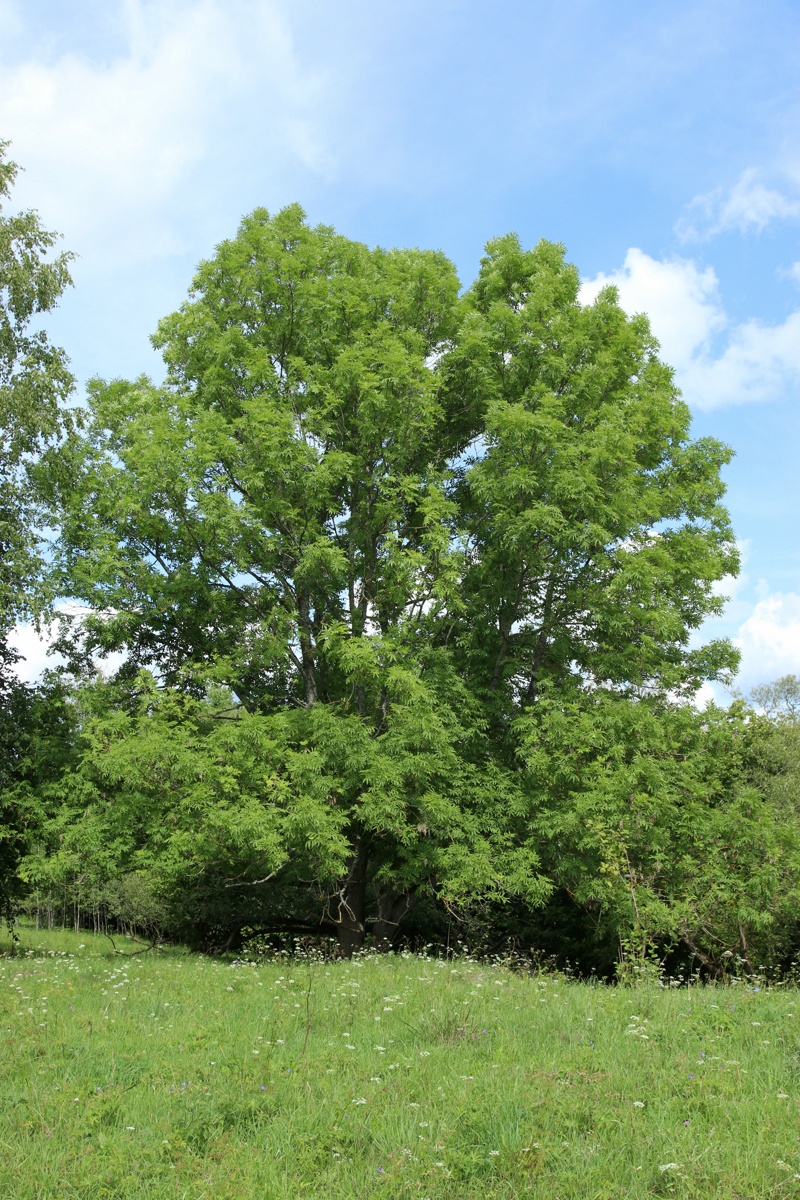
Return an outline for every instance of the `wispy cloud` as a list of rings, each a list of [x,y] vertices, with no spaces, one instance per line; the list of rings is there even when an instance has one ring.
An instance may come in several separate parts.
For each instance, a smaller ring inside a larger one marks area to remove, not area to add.
[[[654,259],[636,247],[629,250],[621,269],[585,282],[581,294],[584,303],[593,299],[603,285],[612,284],[618,288],[621,305],[630,313],[647,312],[665,360],[675,368],[677,382],[689,404],[702,409],[777,399],[800,386],[800,311],[793,312],[779,325],[766,325],[754,319],[734,324],[726,313],[719,294],[718,279],[712,268],[700,268],[692,259]]]
[[[800,312],[793,312],[780,324],[772,326],[753,320],[732,327],[725,350],[716,358],[707,354],[698,354],[677,377],[689,402],[700,408],[709,409],[728,405],[782,399],[800,388]]]
[[[677,223],[676,232],[682,241],[704,241],[722,232],[737,231],[743,234],[762,231],[771,221],[800,217],[800,201],[765,185],[757,168],[747,168],[729,190],[719,188],[694,198],[689,206],[688,211]]]
[[[68,52],[46,62],[34,58],[4,66],[0,76],[0,130],[13,141],[13,153],[36,186],[32,200],[46,218],[52,212],[71,246],[85,255],[140,258],[184,248],[183,225],[204,197],[223,184],[231,153],[252,154],[285,170],[287,161],[313,171],[326,171],[330,159],[314,115],[321,105],[321,81],[300,65],[289,27],[277,4],[261,0],[126,0],[123,11],[126,51],[118,57],[96,61]],[[25,176],[18,186],[18,197],[27,202]]]

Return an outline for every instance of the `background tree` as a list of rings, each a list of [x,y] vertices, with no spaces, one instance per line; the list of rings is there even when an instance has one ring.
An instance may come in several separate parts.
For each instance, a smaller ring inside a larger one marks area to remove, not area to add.
[[[25,775],[35,716],[41,709],[41,700],[20,683],[12,667],[18,656],[7,640],[13,627],[21,619],[39,619],[47,604],[40,550],[41,502],[32,476],[37,456],[60,439],[66,420],[64,405],[74,384],[63,351],[51,345],[45,332],[36,327],[38,316],[51,310],[69,283],[69,254],[47,257],[58,236],[43,229],[35,211],[9,215],[2,211],[19,168],[6,158],[8,143],[0,141],[0,906],[9,918],[13,901],[22,887],[16,869],[23,842],[20,813],[15,799],[17,785]]]
[[[554,882],[592,920],[598,942],[617,941],[620,961],[640,970],[665,957],[695,959],[714,975],[723,976],[735,960],[752,972],[754,964],[789,960],[794,939],[800,875],[800,823],[788,820],[760,778],[760,745],[765,735],[741,701],[724,710],[712,706],[700,713],[692,707],[650,698],[633,700],[603,689],[569,696],[548,687],[540,699],[537,723],[525,725],[525,756],[542,798],[539,813],[543,863]]]
[[[111,780],[101,763],[117,761],[112,808],[125,787],[146,807],[153,792],[135,742],[158,725],[157,763],[172,761],[175,738],[191,737],[194,763],[172,793],[177,825],[185,798],[189,838],[218,888],[249,884],[266,898],[289,881],[321,896],[317,914],[350,950],[369,931],[388,939],[416,896],[432,891],[452,906],[469,895],[541,902],[553,885],[540,872],[542,792],[523,755],[543,712],[543,688],[570,695],[606,686],[610,700],[685,692],[728,669],[735,659],[725,643],[690,651],[689,636],[720,604],[711,585],[736,565],[718,470],[729,452],[713,440],[689,441],[689,418],[643,318],[626,318],[609,288],[588,308],[578,303],[578,274],[551,243],[524,252],[512,236],[490,244],[477,282],[462,300],[453,267],[440,253],[370,250],[323,227],[311,229],[294,206],[271,218],[260,209],[199,269],[187,304],[161,324],[155,340],[168,364],[167,383],[94,383],[85,433],[77,431],[55,477],[63,524],[58,561],[62,590],[87,602],[96,614],[83,624],[84,652],[124,650],[127,716],[96,741],[85,768]],[[233,822],[246,808],[273,830],[259,857],[241,847],[212,855],[203,822]],[[224,793],[205,785],[227,764],[237,782]],[[248,747],[255,773],[220,737]]]

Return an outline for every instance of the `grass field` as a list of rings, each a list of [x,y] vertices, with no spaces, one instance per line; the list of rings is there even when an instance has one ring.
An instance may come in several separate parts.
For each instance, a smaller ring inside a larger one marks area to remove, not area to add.
[[[653,1196],[800,1197],[800,993],[782,987],[594,987],[555,976],[513,974],[502,967],[410,956],[368,957],[347,962],[284,960],[239,966],[170,949],[123,959],[104,938],[22,927],[20,953],[0,942],[0,1198],[48,1200],[150,1197],[154,1200],[240,1200],[305,1196],[337,1200],[366,1197],[507,1198],[528,1195],[562,1200]]]

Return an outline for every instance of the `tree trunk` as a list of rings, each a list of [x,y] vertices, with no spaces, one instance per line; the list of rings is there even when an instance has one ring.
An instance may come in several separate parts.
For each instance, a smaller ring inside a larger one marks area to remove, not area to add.
[[[415,888],[405,892],[397,892],[390,886],[382,888],[378,898],[377,916],[371,921],[371,930],[374,948],[382,952],[387,952],[392,949],[396,941],[400,922],[413,905],[416,899]]]
[[[298,633],[301,653],[302,671],[305,689],[306,706],[310,707],[317,702],[318,695],[314,649],[311,634],[311,623],[308,596],[301,591],[298,595]]]
[[[347,876],[337,895],[338,909],[336,920],[337,937],[340,955],[345,958],[350,958],[355,952],[363,947],[366,929],[365,922],[365,902],[368,855],[363,839],[359,838],[356,843],[355,851],[351,859]]]
[[[684,929],[681,935],[681,939],[686,946],[711,973],[717,979],[724,980],[725,976],[725,971],[697,946],[686,930]]]

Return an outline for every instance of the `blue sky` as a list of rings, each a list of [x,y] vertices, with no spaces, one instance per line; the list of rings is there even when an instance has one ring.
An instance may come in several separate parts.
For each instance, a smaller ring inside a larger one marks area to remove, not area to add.
[[[728,501],[745,560],[724,618],[706,631],[733,636],[743,648],[742,688],[800,668],[800,473],[797,468],[800,422],[800,5],[791,2],[572,0],[546,4],[533,0],[370,0],[0,0],[0,136],[13,140],[12,154],[25,168],[14,199],[35,207],[76,253],[75,287],[48,326],[70,353],[78,378],[161,372],[147,339],[159,318],[181,303],[196,264],[257,204],[272,209],[298,199],[311,216],[369,244],[437,246],[454,258],[465,284],[473,278],[484,241],[513,228],[530,245],[542,236],[563,242],[586,282],[587,298],[607,278],[616,281],[629,311],[646,311],[695,415],[694,433],[719,436],[737,451],[727,477]],[[30,632],[19,635],[35,672],[42,658]]]

